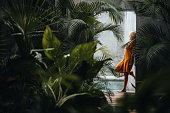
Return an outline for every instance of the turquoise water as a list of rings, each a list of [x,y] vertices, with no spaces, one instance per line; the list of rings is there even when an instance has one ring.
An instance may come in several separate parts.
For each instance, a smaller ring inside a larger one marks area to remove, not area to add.
[[[98,83],[98,87],[99,86],[101,90],[105,91],[106,90],[114,91],[118,91],[122,90],[124,82],[123,84],[124,81],[122,80],[110,80],[104,79],[106,80],[100,79],[94,79],[94,83]],[[127,86],[127,92],[129,90]]]

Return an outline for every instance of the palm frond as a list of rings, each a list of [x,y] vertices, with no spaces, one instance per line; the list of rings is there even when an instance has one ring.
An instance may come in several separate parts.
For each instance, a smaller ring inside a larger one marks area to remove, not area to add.
[[[164,9],[166,10],[168,9],[168,5],[166,4],[168,4],[168,0],[148,0],[144,1],[129,1],[130,4],[134,4],[135,10],[138,15],[149,16],[154,18],[155,17],[161,15],[161,14]]]
[[[49,14],[50,8],[46,9],[47,10],[43,9],[42,11],[42,9],[45,3],[45,0],[41,3],[39,3],[39,1],[40,0],[36,0],[36,4],[33,0],[30,1],[26,0],[14,0],[13,2],[9,1],[7,3],[4,7],[5,16],[8,17],[8,20],[4,20],[5,22],[11,24],[15,33],[16,31],[20,32],[24,35],[30,32],[31,32],[42,29],[43,28],[48,24],[52,22],[52,20],[56,18],[58,16],[51,16],[55,13],[54,12],[50,12]],[[40,4],[40,6],[38,5],[39,4]]]
[[[89,3],[85,2],[79,2],[81,3],[77,3],[74,8],[71,12],[73,12],[71,14],[72,18],[76,18],[81,19],[86,22],[89,20],[89,18],[88,20],[89,16],[94,16],[94,12],[92,8],[91,10],[91,7]]]
[[[114,70],[113,66],[113,62],[111,60],[113,59],[108,58],[110,59],[105,62],[104,63],[102,67],[99,72],[99,75],[104,76],[113,75],[111,76],[119,77],[119,76]],[[99,58],[97,59],[99,60],[101,60],[104,59],[102,58],[106,56],[104,55],[103,57]],[[104,58],[105,59],[107,58]]]
[[[34,37],[33,33],[37,31],[42,30],[44,29],[46,25],[50,24],[54,24],[55,23],[54,19],[58,16],[54,16],[54,13],[56,12],[49,12],[51,11],[50,8],[46,9],[46,1],[44,0],[38,1],[40,0],[33,1],[35,0],[13,0],[13,2],[12,2],[9,0],[7,0],[7,1],[3,9],[5,15],[3,20],[6,25],[11,29],[12,34],[18,33],[19,34],[15,36],[16,40],[16,42],[19,48],[20,54],[25,55],[26,55],[30,54],[30,50],[34,47],[33,46],[31,39],[33,35]],[[31,35],[29,34],[33,34]]]
[[[78,19],[74,19],[70,21],[68,27],[68,37],[71,38],[75,38],[79,36],[79,33],[87,27],[87,24],[82,20]]]
[[[118,40],[122,40],[122,38],[121,31],[122,33],[120,26],[118,25],[111,25],[113,24],[103,25],[101,24],[96,30],[95,36],[96,34],[97,36],[97,34],[102,32],[105,31],[109,31],[113,32],[113,34]]]
[[[95,2],[88,3],[86,2],[81,2],[77,4],[76,5],[74,9],[73,10],[72,14],[73,18],[79,18],[85,21],[85,22],[87,21],[89,16],[95,16],[102,13],[103,12],[110,12],[108,13],[112,16],[110,16],[114,21],[116,24],[120,21],[122,21],[121,15],[119,11],[112,5],[108,3],[101,1],[97,1]]]
[[[10,34],[10,31],[5,24],[1,21],[0,22],[1,26],[0,31],[0,60],[6,59],[10,59],[8,58],[12,56],[16,53],[17,48],[15,44],[15,42],[13,38],[14,37],[12,37],[8,34]]]
[[[119,24],[118,23],[123,21],[122,14],[120,13],[118,9],[114,4],[107,1],[105,2],[103,2],[101,8],[96,9],[96,13],[97,11],[96,15],[97,15],[103,12],[108,12],[110,17],[113,21],[115,24]]]
[[[147,67],[148,69],[154,65],[156,61],[159,65],[158,61],[159,62],[163,63],[161,64],[162,66],[168,64],[164,62],[169,62],[168,61],[168,58],[167,61],[164,60],[166,59],[169,52],[168,48],[170,47],[170,42],[168,43],[163,42],[161,43],[156,44],[149,49],[146,56],[147,63]]]
[[[161,28],[160,28],[153,24],[147,24],[145,25],[140,27],[137,34],[136,44],[135,51],[136,63],[142,64],[146,64],[146,65],[149,69],[151,66],[152,65],[156,63],[154,62],[158,62],[154,59],[159,59],[161,54],[165,54],[166,53],[168,54],[167,48],[169,48],[169,42],[165,43],[164,38],[166,35],[162,32]]]
[[[55,8],[56,6],[56,11],[59,16],[60,14],[60,17],[67,16],[69,16],[68,12],[69,14],[68,9],[69,11],[73,10],[73,9],[75,6],[75,4],[73,0],[58,0],[55,5],[56,5]]]
[[[125,2],[122,0],[102,0],[105,2],[115,7],[120,10],[122,9],[120,4],[123,4]]]

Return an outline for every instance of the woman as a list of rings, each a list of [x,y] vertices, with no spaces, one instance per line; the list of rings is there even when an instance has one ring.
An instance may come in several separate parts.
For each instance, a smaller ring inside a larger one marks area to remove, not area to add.
[[[131,70],[133,65],[134,59],[134,49],[136,42],[135,37],[136,39],[136,32],[131,32],[129,38],[131,41],[126,47],[125,52],[125,56],[123,60],[116,66],[115,71],[120,73],[124,73],[124,86],[122,90],[120,91],[122,92],[126,92],[126,90],[128,79],[128,75],[130,75],[134,77],[135,79],[135,77],[132,71]]]

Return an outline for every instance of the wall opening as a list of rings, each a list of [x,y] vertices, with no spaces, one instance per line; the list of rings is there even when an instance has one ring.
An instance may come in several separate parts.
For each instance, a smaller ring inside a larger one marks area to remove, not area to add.
[[[123,45],[129,41],[129,36],[130,32],[135,31],[136,31],[136,15],[134,11],[123,11],[123,21],[120,25],[122,29],[123,33],[122,31],[123,37],[123,41],[118,41],[115,37],[111,31],[105,31],[99,34],[99,40],[105,48],[104,51],[106,51],[106,53],[109,53],[110,57],[114,60],[112,61],[113,69],[124,57],[125,48],[122,48],[122,44]],[[122,77],[117,78],[110,74],[111,73],[106,73],[104,78],[110,82],[107,87],[109,89],[113,91],[116,90],[121,90],[123,87],[123,82],[124,78]],[[110,18],[108,13],[102,13],[102,14],[98,16],[98,20],[104,24],[113,24],[113,22]],[[132,87],[131,83],[135,85],[135,81],[133,77],[129,76],[129,79],[127,87],[127,91],[132,91],[136,90]],[[96,58],[101,57],[103,56],[103,52],[99,51],[93,56]],[[134,64],[132,69],[135,74],[135,67]],[[101,46],[100,44],[96,47],[100,48]],[[99,73],[99,76],[102,77],[101,73]]]

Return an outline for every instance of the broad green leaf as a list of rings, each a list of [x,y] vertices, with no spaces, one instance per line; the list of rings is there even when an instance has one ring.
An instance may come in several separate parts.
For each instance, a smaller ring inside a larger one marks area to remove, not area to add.
[[[45,55],[50,59],[54,61],[55,61],[55,63],[57,67],[57,68],[61,69],[64,65],[66,60],[63,53],[60,48],[61,43],[55,36],[52,32],[52,31],[49,26],[47,26],[43,36],[43,40],[42,41],[43,47],[46,51],[45,50]]]
[[[46,49],[53,48],[53,50],[45,51],[46,56],[50,59],[54,60],[55,59],[55,55],[56,51],[54,50],[58,50],[61,44],[60,42],[55,36],[52,32],[49,26],[47,26],[43,36],[42,45],[43,43],[43,48]]]
[[[68,100],[74,98],[74,97],[84,95],[88,93],[78,93],[76,94],[72,94],[68,96],[62,98],[57,102],[56,106],[60,107]]]
[[[83,61],[84,61],[88,60],[92,58],[95,52],[96,48],[96,46],[98,42],[88,42],[90,43],[86,43],[78,45],[71,53],[69,59],[69,66],[72,72],[76,67],[76,66],[82,62]]]

